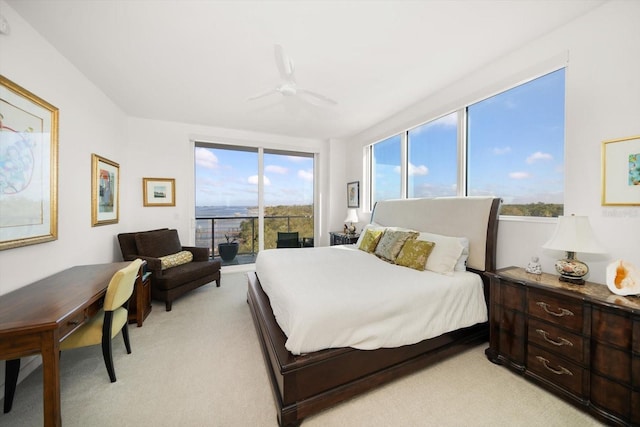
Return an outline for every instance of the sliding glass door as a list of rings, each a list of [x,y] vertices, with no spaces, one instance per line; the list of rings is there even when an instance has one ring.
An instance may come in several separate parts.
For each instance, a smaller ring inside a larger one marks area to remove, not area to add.
[[[314,216],[313,198],[314,159],[313,154],[206,143],[195,143],[195,193],[196,245],[209,248],[212,257],[220,256],[220,243],[237,243],[237,255],[225,262],[236,264],[253,262],[260,248],[275,248],[278,231],[298,232],[301,243],[313,244]],[[261,223],[264,229],[260,232]]]

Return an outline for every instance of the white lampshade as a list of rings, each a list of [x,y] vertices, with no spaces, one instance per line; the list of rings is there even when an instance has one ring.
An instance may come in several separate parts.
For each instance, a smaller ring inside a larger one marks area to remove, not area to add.
[[[557,226],[551,239],[542,246],[545,249],[584,253],[606,253],[595,238],[587,216],[578,216],[573,215],[569,216],[559,216]]]
[[[348,209],[348,213],[346,219],[343,221],[346,223],[357,223],[359,220],[355,209]]]

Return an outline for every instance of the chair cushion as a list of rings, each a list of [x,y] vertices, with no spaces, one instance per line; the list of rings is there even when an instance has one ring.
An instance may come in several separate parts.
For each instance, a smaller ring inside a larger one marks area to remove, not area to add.
[[[60,343],[60,350],[65,350],[100,344],[102,341],[102,332],[105,313],[101,308],[92,318],[82,325],[64,340]],[[113,311],[111,338],[118,334],[128,320],[128,313],[125,308],[121,307]]]
[[[181,251],[182,249],[177,230],[173,229],[168,230],[163,230],[145,233],[138,233],[135,237],[138,255],[143,256],[159,258],[168,255],[174,254]]]
[[[164,230],[168,230],[168,228],[162,228],[160,229],[150,230],[141,232],[137,232],[123,233],[118,234],[118,239],[122,255],[124,260],[126,261],[135,259],[137,257],[138,253],[135,236],[140,233],[149,233]]]
[[[220,269],[220,261],[208,261],[194,262],[196,261],[180,265],[179,266],[163,270],[161,275],[153,278],[154,287],[160,290],[167,290],[182,286],[186,283],[200,279],[207,276],[214,276]]]

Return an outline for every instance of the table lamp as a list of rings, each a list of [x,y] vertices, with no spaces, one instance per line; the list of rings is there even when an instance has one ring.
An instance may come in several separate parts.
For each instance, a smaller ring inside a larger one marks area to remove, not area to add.
[[[348,213],[346,218],[345,218],[344,222],[350,224],[347,228],[348,234],[355,234],[356,228],[353,224],[353,223],[357,223],[359,220],[355,209],[348,209]]]
[[[560,275],[560,281],[576,284],[584,284],[584,277],[589,271],[588,266],[583,262],[578,260],[575,256],[576,252],[593,253],[603,253],[605,252],[598,243],[595,238],[587,216],[560,216],[555,230],[550,240],[541,247],[545,249],[566,251],[566,258],[556,261],[555,266],[556,270]]]

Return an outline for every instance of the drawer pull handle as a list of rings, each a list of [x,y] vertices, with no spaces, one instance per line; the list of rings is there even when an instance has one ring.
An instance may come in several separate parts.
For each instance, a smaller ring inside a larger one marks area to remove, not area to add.
[[[73,321],[69,321],[68,324],[73,325],[75,326],[80,324],[81,323],[77,320],[71,320]]]
[[[541,329],[536,329],[536,332],[541,335],[544,339],[546,341],[556,346],[562,346],[564,345],[573,346],[572,342],[568,340],[561,337],[558,337],[558,341],[555,341],[549,337],[547,332]]]
[[[569,375],[573,376],[572,372],[565,368],[559,365],[559,369],[557,370],[552,368],[548,366],[549,361],[546,359],[540,356],[536,356],[536,359],[541,362],[546,369],[553,373],[557,375]]]
[[[569,310],[562,308],[561,307],[559,312],[550,311],[549,308],[550,307],[547,303],[543,302],[537,302],[536,304],[541,307],[542,307],[545,312],[551,315],[558,317],[568,316],[572,316],[575,314]]]

